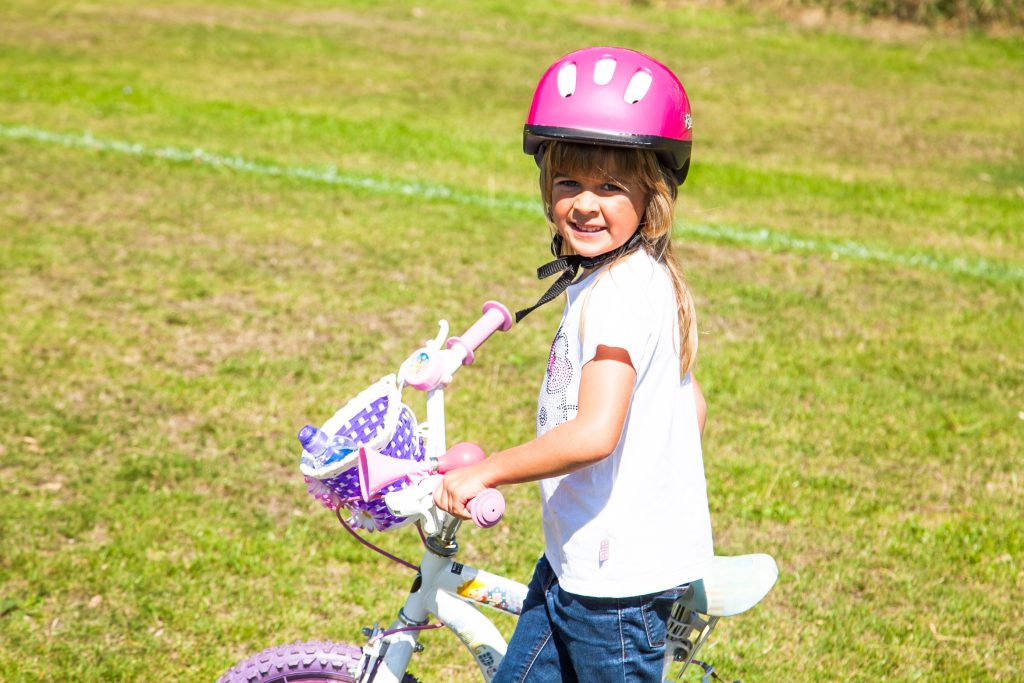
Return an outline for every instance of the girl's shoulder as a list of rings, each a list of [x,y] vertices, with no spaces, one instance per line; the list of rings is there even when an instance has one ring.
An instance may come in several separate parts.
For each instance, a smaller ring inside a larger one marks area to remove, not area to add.
[[[597,304],[601,309],[631,318],[638,317],[658,317],[667,305],[674,305],[674,292],[669,274],[666,268],[643,250],[638,251],[594,274],[583,297],[589,303]]]
[[[641,249],[618,262],[609,266],[605,272],[599,274],[593,285],[595,291],[601,289],[615,290],[630,295],[643,295],[643,299],[654,296],[667,287],[670,292],[672,285],[668,269],[652,257],[645,250]]]

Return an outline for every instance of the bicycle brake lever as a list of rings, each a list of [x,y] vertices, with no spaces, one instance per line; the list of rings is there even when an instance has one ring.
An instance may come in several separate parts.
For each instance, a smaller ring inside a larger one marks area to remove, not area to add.
[[[439,475],[427,475],[402,489],[385,494],[384,501],[390,511],[395,515],[401,517],[410,517],[418,519],[422,522],[424,533],[429,536],[437,533],[441,527],[437,509],[433,502],[433,493],[443,476]]]

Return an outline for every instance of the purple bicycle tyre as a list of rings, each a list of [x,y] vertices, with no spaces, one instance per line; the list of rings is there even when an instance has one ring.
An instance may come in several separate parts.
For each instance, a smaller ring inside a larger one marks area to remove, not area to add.
[[[323,683],[334,681],[356,683],[355,673],[362,657],[362,649],[352,644],[326,641],[309,641],[271,647],[237,664],[218,679],[217,683],[289,683],[297,680],[306,683]],[[418,683],[408,672],[403,678],[403,683]]]

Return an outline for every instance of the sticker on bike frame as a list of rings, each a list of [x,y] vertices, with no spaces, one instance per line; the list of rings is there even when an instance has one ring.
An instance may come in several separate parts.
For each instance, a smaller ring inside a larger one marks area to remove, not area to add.
[[[488,678],[493,678],[497,671],[497,664],[500,660],[500,656],[496,650],[489,646],[485,645],[472,646],[473,653],[482,669],[487,672]]]
[[[496,608],[500,610],[517,614],[521,613],[522,605],[515,597],[506,590],[498,586],[491,586],[475,579],[470,579],[458,587],[457,594],[467,599]]]
[[[463,564],[453,562],[450,569],[451,573],[455,575],[461,575],[464,568]]]

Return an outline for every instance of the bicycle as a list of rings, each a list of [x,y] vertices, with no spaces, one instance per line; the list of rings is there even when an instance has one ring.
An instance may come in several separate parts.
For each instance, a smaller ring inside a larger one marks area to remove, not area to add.
[[[491,681],[507,649],[503,636],[477,604],[518,616],[527,592],[525,584],[454,561],[459,549],[456,536],[463,521],[434,507],[432,494],[444,472],[485,457],[478,446],[464,442],[447,449],[445,441],[444,390],[460,367],[474,363],[476,349],[495,332],[509,330],[513,320],[505,306],[489,300],[483,307],[483,315],[461,336],[448,338],[448,322],[439,320],[439,334],[404,360],[396,376],[390,374],[349,402],[318,430],[309,426],[299,433],[305,448],[321,434],[353,442],[356,447],[331,451],[341,457],[320,463],[305,459],[299,462],[312,494],[332,510],[345,529],[364,545],[417,572],[412,588],[391,626],[362,629],[367,640],[362,646],[326,641],[310,641],[272,647],[234,665],[217,683],[284,683],[288,681],[341,681],[352,683],[415,683],[416,679],[406,671],[413,654],[423,650],[417,639],[424,630],[448,627],[475,659],[484,681]],[[719,677],[711,665],[693,658],[721,618],[737,615],[753,607],[769,592],[777,577],[777,565],[769,555],[755,554],[731,557],[715,556],[710,575],[687,586],[673,606],[668,622],[663,679],[677,666],[677,681],[691,662],[703,668],[703,681]],[[418,566],[395,557],[364,539],[355,529],[387,531],[414,524],[423,539],[424,553]],[[483,528],[495,525],[505,511],[504,498],[491,488],[478,495],[470,505],[474,523]],[[404,386],[426,392],[427,424],[418,426],[411,409],[400,401]],[[347,521],[341,517],[344,509],[351,515]]]

